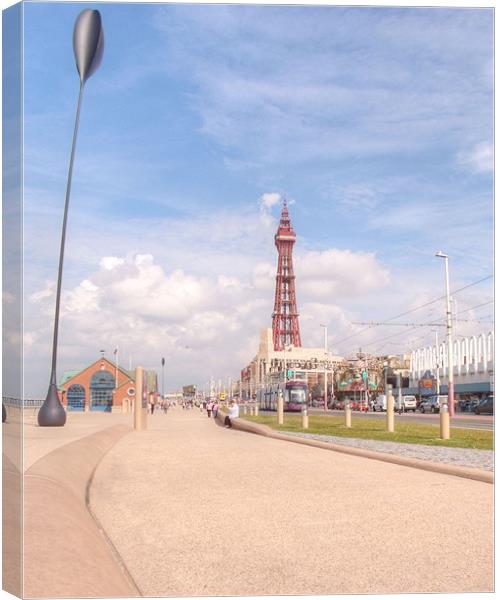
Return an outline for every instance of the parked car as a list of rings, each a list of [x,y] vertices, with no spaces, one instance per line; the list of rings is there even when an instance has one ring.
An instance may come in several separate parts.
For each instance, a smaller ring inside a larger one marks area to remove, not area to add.
[[[340,400],[335,400],[333,404],[333,408],[337,410],[344,410],[345,404],[344,406],[344,401]]]
[[[476,415],[483,414],[493,414],[494,410],[494,396],[489,396],[484,399],[475,407],[474,411]]]
[[[430,412],[428,413],[439,413],[440,411],[441,404],[448,402],[448,397],[445,395],[441,395],[439,396],[431,396],[426,398],[422,400],[419,406],[420,413]]]
[[[464,402],[463,409],[466,412],[475,412],[476,407],[479,406],[479,405],[481,401],[477,398],[470,398]]]
[[[401,397],[401,402],[404,413],[410,411],[416,412],[417,408],[417,401],[415,396],[411,395],[406,395]],[[395,398],[394,410],[399,411],[401,407],[400,406],[399,398]]]
[[[369,408],[367,404],[357,400],[353,400],[355,401],[351,401],[351,409],[355,411],[364,411],[364,412],[368,411],[368,407]]]
[[[428,412],[430,413],[434,412],[432,405],[432,399],[430,398],[422,398],[420,402],[419,407],[419,411],[422,413]]]

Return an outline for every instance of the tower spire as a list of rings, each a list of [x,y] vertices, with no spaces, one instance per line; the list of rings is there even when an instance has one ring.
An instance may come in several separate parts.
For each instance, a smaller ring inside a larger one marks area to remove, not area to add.
[[[275,244],[278,251],[278,262],[276,280],[275,301],[272,319],[273,345],[275,351],[283,350],[285,346],[290,345],[301,347],[300,334],[295,289],[295,276],[293,270],[292,252],[296,237],[289,215],[286,198],[283,203],[280,221],[275,237]]]

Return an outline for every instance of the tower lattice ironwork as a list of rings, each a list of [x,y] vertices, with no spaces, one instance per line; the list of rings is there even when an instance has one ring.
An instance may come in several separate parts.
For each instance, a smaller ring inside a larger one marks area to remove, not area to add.
[[[275,351],[283,350],[287,346],[301,347],[299,324],[295,288],[295,278],[293,267],[292,253],[296,238],[290,219],[286,200],[283,205],[279,226],[275,236],[275,244],[278,251],[278,263],[276,279],[275,300],[272,322],[273,343]]]

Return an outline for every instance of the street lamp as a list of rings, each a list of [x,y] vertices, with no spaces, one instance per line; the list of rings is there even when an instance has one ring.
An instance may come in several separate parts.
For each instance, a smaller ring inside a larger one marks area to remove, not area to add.
[[[439,397],[440,394],[440,363],[439,350],[438,331],[434,329],[435,336],[435,340],[436,362],[436,392]]]
[[[58,396],[56,378],[57,351],[60,300],[67,219],[72,179],[72,175],[79,121],[81,104],[85,82],[99,66],[103,56],[104,41],[101,17],[99,11],[86,9],[81,11],[75,23],[73,35],[73,47],[76,64],[80,79],[80,86],[68,175],[61,239],[55,309],[51,372],[49,388],[46,398],[38,413],[38,425],[43,426],[64,426],[66,419],[66,412],[61,404]]]
[[[452,332],[451,303],[450,299],[449,282],[448,255],[439,250],[435,255],[436,257],[443,258],[445,262],[445,276],[446,298],[446,320],[448,351],[448,408],[450,417],[453,417],[455,413],[454,402],[454,374],[453,355]]]
[[[164,384],[164,373],[165,359],[163,356],[161,360],[162,370],[162,399],[166,398],[165,397]]]
[[[326,324],[320,324],[320,327],[324,328],[324,349],[325,353],[324,368],[324,411],[327,412],[327,364],[326,366],[328,351],[328,343],[327,339],[328,334],[327,333],[328,329]]]

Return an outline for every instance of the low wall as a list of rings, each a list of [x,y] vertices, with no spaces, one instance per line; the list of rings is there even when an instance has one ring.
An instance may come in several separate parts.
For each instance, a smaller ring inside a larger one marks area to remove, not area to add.
[[[307,438],[287,435],[283,432],[279,432],[265,425],[252,422],[240,417],[232,420],[232,428],[268,437],[342,453],[420,469],[450,475],[481,481],[490,484],[494,483],[494,474],[488,471],[440,463],[405,457],[397,455],[341,445]],[[219,413],[217,418],[223,423],[225,414]]]
[[[24,475],[24,597],[136,597],[141,595],[98,523],[88,509],[88,489],[97,466],[108,450],[132,428],[124,425],[116,425],[61,447],[40,459]]]

